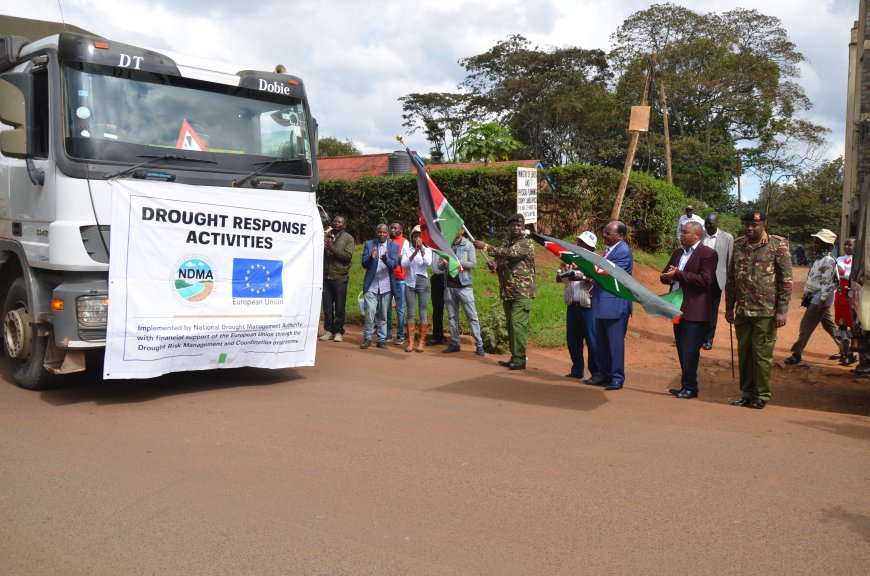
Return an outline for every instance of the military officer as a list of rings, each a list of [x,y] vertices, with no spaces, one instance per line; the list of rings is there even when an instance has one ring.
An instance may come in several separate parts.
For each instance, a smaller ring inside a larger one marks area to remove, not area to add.
[[[526,368],[526,347],[529,318],[533,300],[536,294],[535,277],[534,244],[525,234],[525,222],[522,214],[514,214],[507,221],[509,232],[508,239],[499,247],[492,246],[482,241],[475,241],[474,245],[493,258],[495,269],[499,278],[500,292],[507,324],[511,356],[510,361],[499,361],[499,365],[506,367],[511,370],[521,370]]]
[[[735,240],[732,259],[726,284],[726,299],[725,320],[734,325],[738,341],[738,346],[741,398],[732,402],[732,405],[763,409],[770,398],[770,372],[778,328],[785,326],[792,285],[791,257],[787,239],[766,233],[767,214],[760,211],[750,211],[743,215],[743,236]]]

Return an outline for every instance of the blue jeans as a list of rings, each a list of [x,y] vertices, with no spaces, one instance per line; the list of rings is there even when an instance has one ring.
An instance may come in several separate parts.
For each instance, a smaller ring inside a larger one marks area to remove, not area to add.
[[[428,315],[427,310],[429,299],[429,286],[428,281],[422,282],[418,279],[414,288],[406,285],[407,317],[408,322],[414,322],[416,313],[420,323],[428,323]]]
[[[389,292],[379,294],[371,291],[364,294],[365,302],[365,312],[364,341],[370,342],[372,334],[375,328],[375,322],[377,322],[377,341],[381,343],[385,342],[387,335],[387,310],[390,310],[392,294]]]
[[[396,290],[392,293],[396,301],[397,317],[398,326],[397,329],[397,339],[404,339],[405,331],[405,320],[406,316],[405,305],[405,281],[395,281]],[[387,309],[386,326],[386,339],[390,339],[392,335],[392,306]]]
[[[478,317],[476,311],[473,290],[471,286],[460,288],[446,287],[444,293],[444,302],[447,309],[449,322],[451,345],[460,346],[459,307],[461,303],[471,328],[475,343],[478,347],[483,345]]]

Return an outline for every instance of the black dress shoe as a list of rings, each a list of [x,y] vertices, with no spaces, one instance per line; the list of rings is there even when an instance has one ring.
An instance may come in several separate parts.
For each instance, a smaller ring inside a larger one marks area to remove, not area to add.
[[[386,342],[379,342],[376,344],[376,348],[381,349],[387,349],[387,345]]]
[[[426,339],[425,344],[427,346],[443,345],[444,343],[444,337],[438,338],[432,337],[434,338],[430,338]]]
[[[702,346],[703,349],[706,350],[711,350],[713,346],[712,342],[704,342]]]
[[[732,401],[730,404],[734,406],[738,406],[742,407],[744,406],[748,406],[752,400],[747,398],[742,398]]]
[[[838,353],[837,354],[833,354],[829,356],[829,360],[839,360],[842,358],[842,354]]]
[[[758,409],[762,409],[766,406],[767,402],[759,398],[755,398],[746,404],[749,408]]]
[[[678,393],[673,396],[679,399],[690,399],[697,398],[699,393],[698,390],[683,389]]]
[[[460,350],[460,346],[451,344],[441,352],[444,353],[448,353],[459,352]]]
[[[572,373],[569,373],[564,376],[568,378],[583,379],[583,376]]]
[[[504,367],[509,367],[511,364],[511,362],[509,361],[498,361],[498,365]]]
[[[517,363],[509,362],[506,367],[510,370],[524,370],[526,369],[526,365]]]
[[[791,356],[784,360],[784,364],[789,365],[794,365],[799,364],[803,361],[802,360],[800,355],[792,354]]]
[[[598,377],[590,377],[590,378],[583,380],[584,384],[595,386],[602,386],[607,383],[604,378]]]
[[[675,396],[679,395],[681,393],[686,389],[683,388],[679,388],[681,389],[668,389],[669,393]]]

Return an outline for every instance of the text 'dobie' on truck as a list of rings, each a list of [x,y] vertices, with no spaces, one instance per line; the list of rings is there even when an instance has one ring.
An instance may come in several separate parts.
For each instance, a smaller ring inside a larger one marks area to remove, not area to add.
[[[63,33],[32,42],[20,36],[0,36],[0,253],[0,302],[2,306],[4,353],[18,385],[35,390],[51,385],[60,375],[85,370],[89,353],[105,348],[109,303],[108,276],[111,246],[112,183],[120,180],[157,181],[190,186],[236,188],[238,193],[269,190],[314,204],[317,184],[316,129],[301,79],[286,74],[246,70],[221,70],[195,59],[138,48],[80,34]]]

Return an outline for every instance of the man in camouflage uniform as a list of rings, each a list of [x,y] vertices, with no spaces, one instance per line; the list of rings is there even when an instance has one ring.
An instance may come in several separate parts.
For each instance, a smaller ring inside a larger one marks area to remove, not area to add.
[[[741,398],[732,402],[732,405],[763,409],[770,398],[770,372],[778,328],[785,326],[792,287],[791,257],[787,240],[779,236],[769,235],[766,231],[767,215],[763,212],[749,211],[742,218],[744,235],[735,240],[732,260],[726,284],[726,301],[725,320],[734,325],[738,341]]]
[[[491,246],[481,241],[474,241],[475,247],[482,250],[494,259],[496,269],[499,279],[501,297],[505,314],[509,338],[511,357],[509,361],[499,361],[499,365],[506,367],[511,370],[521,370],[526,368],[526,347],[529,318],[533,300],[536,294],[535,277],[534,244],[524,233],[524,217],[520,214],[514,214],[507,221],[509,228],[509,239],[500,247]]]

